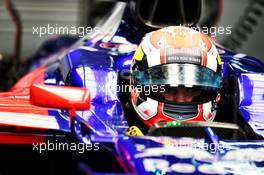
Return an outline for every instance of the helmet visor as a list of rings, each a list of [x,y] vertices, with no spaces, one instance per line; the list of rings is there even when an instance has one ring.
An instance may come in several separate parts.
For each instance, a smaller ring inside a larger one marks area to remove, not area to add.
[[[132,75],[134,83],[138,85],[168,85],[172,87],[177,87],[181,86],[188,87],[199,87],[214,88],[218,89],[222,87],[222,80],[221,75],[206,67],[203,67],[198,65],[190,64],[180,64],[174,63],[172,64],[167,64],[155,66],[148,69],[144,71],[135,71]]]

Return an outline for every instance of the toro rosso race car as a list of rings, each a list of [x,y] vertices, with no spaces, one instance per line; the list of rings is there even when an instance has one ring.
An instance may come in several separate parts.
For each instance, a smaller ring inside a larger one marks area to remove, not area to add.
[[[142,1],[125,2],[118,2],[106,19],[102,20],[97,26],[101,30],[77,40],[66,36],[54,38],[43,45],[42,49],[27,62],[27,73],[15,83],[9,91],[0,93],[0,148],[1,156],[0,174],[30,173],[39,174],[174,174],[264,174],[264,63],[257,59],[243,54],[235,53],[214,42],[208,37],[193,29],[181,26],[179,24],[196,24],[200,11],[200,2],[181,1],[173,2],[175,8],[184,8],[190,3],[198,8],[185,9],[185,17],[180,13],[173,18],[168,18],[169,12],[163,9],[174,9],[160,1],[157,8]],[[161,93],[148,91],[155,85],[159,85],[156,89],[165,91]],[[177,30],[186,31],[180,35]],[[169,102],[171,99],[177,103]]]

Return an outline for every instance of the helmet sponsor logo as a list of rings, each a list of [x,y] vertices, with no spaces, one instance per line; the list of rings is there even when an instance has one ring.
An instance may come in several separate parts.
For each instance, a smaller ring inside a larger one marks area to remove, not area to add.
[[[202,54],[200,49],[184,48],[169,48],[171,49],[167,49],[167,53],[166,60],[167,63],[182,63],[199,64],[199,66],[202,62]]]

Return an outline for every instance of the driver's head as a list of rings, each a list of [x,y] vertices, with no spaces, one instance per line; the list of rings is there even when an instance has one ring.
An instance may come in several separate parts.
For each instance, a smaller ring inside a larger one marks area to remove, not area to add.
[[[135,53],[131,67],[131,71],[132,75],[131,82],[134,88],[131,94],[131,101],[137,113],[146,125],[150,126],[156,122],[167,121],[198,121],[213,120],[216,114],[217,104],[220,98],[219,91],[222,85],[221,70],[221,61],[217,50],[210,38],[190,28],[184,27],[168,27],[149,33],[145,36]]]

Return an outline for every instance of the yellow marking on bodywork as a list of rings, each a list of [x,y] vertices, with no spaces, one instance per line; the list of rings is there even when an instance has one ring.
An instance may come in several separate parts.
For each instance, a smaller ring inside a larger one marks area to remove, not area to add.
[[[143,134],[140,129],[136,126],[132,126],[129,128],[128,129],[126,133],[127,135],[132,136],[143,136]]]
[[[218,64],[221,65],[222,64],[220,56],[218,54],[217,58]]]
[[[138,61],[142,61],[143,57],[144,57],[144,53],[142,49],[141,44],[136,51],[134,55],[135,60]]]

